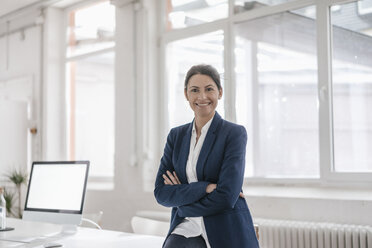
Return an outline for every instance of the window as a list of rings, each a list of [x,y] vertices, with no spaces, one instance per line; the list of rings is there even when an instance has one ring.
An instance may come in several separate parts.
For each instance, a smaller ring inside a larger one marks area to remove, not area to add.
[[[69,14],[69,26],[67,32],[68,45],[67,50],[67,57],[75,56],[105,49],[106,48],[112,48],[115,44],[114,40],[115,24],[115,8],[107,2],[103,2],[96,4],[72,11]],[[100,15],[100,19],[96,17]]]
[[[292,0],[235,0],[234,12],[237,13],[248,11],[252,10],[253,9],[259,8],[272,5],[276,5],[291,1],[294,1]]]
[[[319,177],[318,113],[317,108],[317,77],[315,21],[293,13],[286,12],[279,14],[257,19],[239,24],[235,26],[236,40],[235,56],[236,60],[236,121],[245,126],[248,132],[249,140],[247,147],[247,162],[246,175],[258,177]]]
[[[248,133],[248,139],[245,176],[252,182],[336,182],[370,180],[372,173],[372,120],[372,113],[368,108],[372,103],[372,25],[370,0],[352,1],[342,4],[337,0],[331,0],[327,3],[319,1],[285,0],[228,0],[229,6],[235,9],[227,11],[227,18],[217,14],[215,19],[197,23],[191,28],[179,32],[168,22],[164,23],[168,32],[164,32],[163,37],[165,57],[164,70],[167,86],[164,90],[169,100],[164,108],[166,126],[175,126],[186,122],[191,118],[192,112],[186,114],[187,104],[183,99],[183,86],[184,74],[190,65],[198,63],[199,57],[224,72],[224,103],[218,107],[224,107],[226,111],[218,110],[228,120],[245,126]],[[167,19],[174,9],[170,10],[169,3],[185,3],[182,1],[168,1]],[[182,27],[192,26],[183,22]],[[211,29],[221,31],[211,33]]]
[[[223,18],[227,17],[228,11],[228,1],[226,0],[166,0],[167,22],[167,30],[182,28],[196,25],[217,20]]]
[[[334,171],[339,172],[372,172],[372,113],[370,109],[372,105],[372,20],[370,14],[365,17],[365,12],[368,8],[361,9],[363,14],[357,12],[358,7],[367,6],[368,0],[340,5],[333,6],[331,13],[333,41],[332,77],[333,81],[333,107],[334,129],[334,148],[335,158]]]
[[[69,12],[69,25],[67,34],[68,44],[66,52],[67,61],[66,64],[68,103],[69,107],[68,114],[68,126],[69,138],[68,142],[69,160],[90,160],[91,164],[90,169],[90,177],[110,178],[114,176],[114,163],[115,105],[114,62],[115,8],[107,2],[100,3],[92,5],[76,10]],[[98,14],[101,18],[96,18]]]

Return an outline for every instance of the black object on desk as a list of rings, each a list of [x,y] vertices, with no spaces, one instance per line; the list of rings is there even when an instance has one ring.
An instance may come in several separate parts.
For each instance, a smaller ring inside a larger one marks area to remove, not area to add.
[[[0,229],[0,232],[11,231],[15,229],[11,227],[7,227],[3,229]]]
[[[62,244],[54,243],[47,243],[43,245],[43,247],[48,248],[63,247],[63,245]]]

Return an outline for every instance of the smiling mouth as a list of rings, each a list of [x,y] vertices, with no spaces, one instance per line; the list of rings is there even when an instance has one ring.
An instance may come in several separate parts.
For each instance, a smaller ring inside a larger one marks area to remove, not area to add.
[[[196,103],[197,106],[204,107],[209,105],[212,103]]]

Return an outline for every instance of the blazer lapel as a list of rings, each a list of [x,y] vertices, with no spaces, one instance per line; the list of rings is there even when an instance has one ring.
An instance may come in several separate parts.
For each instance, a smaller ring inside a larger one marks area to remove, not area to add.
[[[178,162],[177,164],[180,166],[179,170],[181,174],[179,175],[178,176],[182,184],[183,183],[187,183],[186,168],[190,147],[190,145],[191,135],[193,122],[191,122],[188,127],[182,140],[182,144],[180,150]]]
[[[203,171],[205,163],[206,160],[210,151],[213,146],[216,136],[216,130],[219,124],[221,119],[220,115],[216,112],[214,118],[208,131],[201,150],[198,159],[196,168],[198,181],[202,181],[203,179]]]

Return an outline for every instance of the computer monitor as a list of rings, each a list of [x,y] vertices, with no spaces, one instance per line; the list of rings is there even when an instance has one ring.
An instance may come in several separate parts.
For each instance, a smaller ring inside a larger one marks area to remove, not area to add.
[[[34,162],[32,165],[23,215],[23,220],[55,223],[70,226],[75,226],[81,223],[87,182],[89,169],[89,161],[62,161],[58,162]]]

